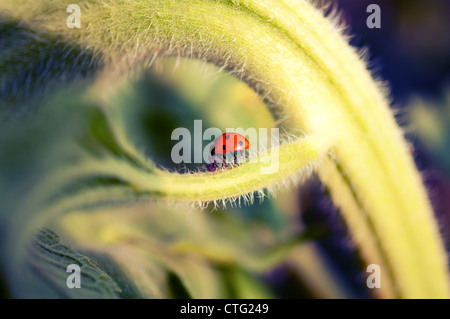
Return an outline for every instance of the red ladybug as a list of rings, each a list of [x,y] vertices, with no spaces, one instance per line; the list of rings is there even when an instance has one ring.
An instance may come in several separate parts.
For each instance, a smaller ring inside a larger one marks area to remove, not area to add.
[[[245,150],[250,148],[250,143],[245,137],[240,134],[236,133],[224,133],[215,140],[214,146],[211,151],[211,155],[213,156],[216,154],[223,154],[240,151]]]
[[[226,154],[230,153],[234,153],[234,163],[237,163],[237,152],[246,150],[251,147],[249,142],[243,135],[236,133],[225,133],[217,138],[212,149],[211,150],[212,162],[208,164],[202,164],[204,168],[211,172],[216,170],[219,166],[224,166],[228,164],[226,158]],[[223,163],[218,163],[215,158],[216,154],[223,155]]]

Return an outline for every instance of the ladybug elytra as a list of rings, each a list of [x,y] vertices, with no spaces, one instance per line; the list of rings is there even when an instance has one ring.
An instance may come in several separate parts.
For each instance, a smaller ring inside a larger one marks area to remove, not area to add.
[[[233,153],[234,157],[234,163],[238,164],[237,163],[237,153],[248,149],[251,147],[249,142],[243,135],[236,133],[229,132],[223,134],[216,139],[211,150],[212,161],[208,164],[201,164],[206,167],[206,169],[211,172],[216,170],[219,166],[223,167],[228,164],[226,154]],[[216,160],[217,155],[223,155],[223,162],[219,164]]]

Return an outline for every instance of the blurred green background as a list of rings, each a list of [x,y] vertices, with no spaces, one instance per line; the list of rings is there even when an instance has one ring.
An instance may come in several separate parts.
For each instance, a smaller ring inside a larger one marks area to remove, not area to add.
[[[2,297],[49,297],[78,298],[101,297],[148,298],[367,298],[374,295],[367,287],[364,265],[348,235],[339,213],[328,198],[327,191],[314,176],[304,184],[278,191],[277,196],[249,206],[221,208],[216,209],[211,205],[204,210],[184,205],[159,203],[73,212],[53,221],[36,237],[29,256],[30,271],[25,276],[32,283],[13,290],[3,268]],[[450,35],[450,3],[446,1],[375,1],[344,0],[335,1],[349,27],[352,46],[369,48],[370,55],[369,64],[375,75],[388,84],[398,122],[403,126],[417,164],[425,181],[447,245],[450,237],[446,235],[450,226]],[[107,118],[135,148],[153,160],[156,165],[173,171],[177,168],[170,159],[170,152],[176,141],[170,139],[173,129],[184,126],[193,132],[194,119],[203,119],[203,127],[233,128],[242,127],[270,128],[275,126],[270,114],[258,96],[244,84],[207,63],[170,58],[155,61],[151,69],[132,77],[113,92],[110,106],[97,106],[105,112]],[[16,70],[14,80],[0,80],[0,117],[3,128],[13,126],[32,117],[42,104],[56,104],[45,97],[69,83],[76,89],[61,93],[76,106],[88,103],[77,95],[86,88],[78,79],[91,76],[102,63],[90,61],[89,52],[79,53],[75,47],[68,56],[63,54],[67,48],[57,41],[35,42],[32,30],[25,30],[0,18],[0,54],[0,67],[9,72]],[[36,178],[20,169],[20,164],[9,160],[18,154],[25,160],[29,154],[36,154],[31,141],[15,136],[22,144],[20,152],[7,143],[13,131],[4,129],[0,141],[4,141],[0,163],[3,182],[14,177],[18,186]],[[82,292],[65,288],[65,263],[74,260],[90,269],[89,276],[82,278],[89,290]],[[381,6],[382,29],[369,29],[366,25],[366,7],[371,2]],[[76,76],[68,80],[65,75],[64,60],[78,57],[78,62],[70,72]],[[43,71],[49,58],[60,61],[61,69]],[[28,78],[49,83],[45,92],[26,82]],[[100,115],[94,113],[92,122],[100,137],[103,123]],[[14,200],[5,193],[0,195],[4,210],[15,206],[10,202]],[[20,46],[28,48],[17,56],[7,55]],[[37,61],[33,64],[22,64],[30,55]],[[55,153],[65,153],[60,147]]]

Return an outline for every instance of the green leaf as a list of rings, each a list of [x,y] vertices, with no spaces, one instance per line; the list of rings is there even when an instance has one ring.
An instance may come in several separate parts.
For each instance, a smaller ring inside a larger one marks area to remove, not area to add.
[[[74,245],[92,253],[100,253],[108,255],[123,271],[123,276],[135,286],[142,297],[159,298],[173,297],[172,286],[178,282],[191,298],[213,298],[236,297],[240,295],[267,296],[263,291],[257,292],[243,283],[229,291],[229,274],[243,272],[247,273],[250,286],[257,286],[254,277],[272,268],[285,259],[295,247],[288,239],[295,235],[274,230],[266,226],[243,220],[239,211],[235,212],[228,210],[226,215],[221,211],[210,214],[178,205],[171,209],[160,204],[116,209],[99,210],[94,212],[75,212],[66,215],[55,227],[67,236]],[[309,238],[295,238],[296,243],[301,243]],[[277,250],[276,257],[267,258],[273,250]],[[277,248],[287,240],[289,244],[281,249]]]
[[[35,236],[33,242],[29,245],[26,261],[26,268],[21,268],[23,271],[21,281],[29,281],[22,292],[14,291],[15,293],[19,293],[21,297],[31,298],[118,298],[121,290],[111,277],[101,269],[95,261],[90,258],[75,251],[60,242],[59,236],[49,229],[42,229]],[[68,288],[66,281],[72,272],[67,272],[67,267],[73,264],[80,266],[81,284],[81,288]],[[17,290],[19,286],[14,286],[13,290]]]

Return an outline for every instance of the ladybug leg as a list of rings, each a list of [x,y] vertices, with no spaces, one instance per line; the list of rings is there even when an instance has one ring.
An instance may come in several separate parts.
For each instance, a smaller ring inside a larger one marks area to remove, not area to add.
[[[211,158],[210,156],[210,163],[206,165],[206,168],[208,172],[214,172],[217,168],[217,164],[215,158]]]
[[[227,157],[226,167],[228,168],[232,167],[233,163],[233,161],[228,158],[230,157]],[[230,155],[229,153],[228,156]]]
[[[218,166],[215,158],[215,156],[209,165],[208,170],[211,172],[215,171],[217,168]]]
[[[180,164],[179,163],[176,167],[176,172],[180,174],[182,174],[184,169],[184,167]]]
[[[208,166],[208,171],[211,172],[215,171],[216,169],[216,164],[214,163],[210,163]]]
[[[205,164],[205,163],[200,164],[199,167],[199,171],[202,172],[212,172],[216,170],[217,168],[217,163],[215,159],[215,158],[210,157],[209,159],[209,163]]]
[[[199,169],[200,172],[205,172],[209,170],[209,165],[203,163],[201,164],[200,164],[198,169]]]

